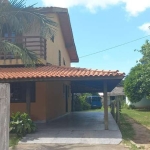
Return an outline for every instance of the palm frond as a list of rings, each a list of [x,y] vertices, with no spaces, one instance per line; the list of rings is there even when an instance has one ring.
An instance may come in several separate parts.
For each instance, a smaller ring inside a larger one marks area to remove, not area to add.
[[[28,64],[33,63],[33,65],[38,61],[39,61],[35,54],[32,52],[26,49],[22,49],[22,48],[17,46],[12,43],[2,40],[3,30],[5,27],[6,32],[9,33],[14,33],[17,35],[23,34],[29,32],[30,32],[31,29],[37,29],[39,26],[39,29],[40,35],[46,38],[50,38],[53,42],[56,32],[57,26],[58,26],[56,22],[52,20],[53,19],[49,17],[43,14],[42,14],[40,9],[34,8],[35,4],[26,7],[26,3],[25,0],[10,0],[10,2],[6,3],[5,4],[3,0],[0,0],[0,47],[0,52],[1,50],[5,51],[3,50],[7,51],[5,52],[9,51],[15,54],[16,53],[20,55],[20,57],[25,64]]]
[[[0,40],[0,53],[6,55],[9,53],[11,53],[12,56],[14,56],[14,58],[21,58],[23,63],[26,65],[24,66],[35,66],[37,64],[41,64],[41,61],[40,60],[34,52],[29,50],[25,48],[21,48],[18,46],[14,44],[4,40]]]
[[[28,32],[31,28],[36,26],[38,23],[40,26],[40,34],[44,37],[48,37],[48,35],[51,39],[54,35],[55,36],[56,31],[57,23],[52,20],[53,19],[41,13],[39,9],[34,8],[34,5],[33,5],[26,7],[25,5],[25,1],[23,0],[20,1],[16,0],[11,0],[10,3],[4,5],[3,3],[0,3],[0,22],[3,22],[9,24],[10,30],[13,32],[19,33],[23,33]]]

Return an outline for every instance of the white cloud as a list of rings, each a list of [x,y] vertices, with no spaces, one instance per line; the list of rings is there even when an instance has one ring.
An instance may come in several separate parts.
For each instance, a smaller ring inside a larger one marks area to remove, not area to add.
[[[145,11],[146,9],[150,8],[150,0],[121,0],[125,3],[125,7],[126,11],[130,13],[130,15],[135,16],[136,16],[141,12]]]
[[[125,5],[125,9],[129,14],[133,16],[137,16],[139,13],[144,11],[148,8],[150,8],[150,0],[42,0],[45,6],[50,6],[63,7],[70,8],[68,7],[79,6],[77,5],[83,6],[90,10],[91,12],[95,12],[97,8],[105,8],[111,5],[117,5],[121,3]]]
[[[143,31],[147,34],[150,34],[150,23],[146,23],[138,27],[139,29]]]

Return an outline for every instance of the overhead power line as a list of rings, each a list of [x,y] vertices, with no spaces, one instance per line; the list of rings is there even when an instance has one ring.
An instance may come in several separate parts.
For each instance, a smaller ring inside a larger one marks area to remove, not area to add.
[[[88,57],[89,56],[94,55],[98,53],[110,50],[115,48],[120,47],[124,45],[126,45],[130,43],[132,43],[139,40],[143,39],[150,36],[150,35],[149,35],[142,37],[131,41],[120,44],[106,49],[102,50],[89,54],[79,57],[80,58]]]

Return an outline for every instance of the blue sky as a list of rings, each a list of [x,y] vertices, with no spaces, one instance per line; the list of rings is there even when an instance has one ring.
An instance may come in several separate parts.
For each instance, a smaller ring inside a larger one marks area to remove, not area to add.
[[[141,57],[140,53],[133,51],[136,49],[140,49],[144,43],[146,39],[150,40],[150,37],[144,38],[135,42],[116,48],[106,51],[102,52],[86,57],[81,57],[93,53],[125,43],[145,36],[150,34],[148,26],[150,26],[150,0],[135,1],[137,0],[60,0],[35,0],[33,1],[27,0],[27,4],[39,3],[36,6],[49,6],[66,7],[69,9],[69,13],[71,21],[74,38],[78,54],[80,59],[79,63],[73,63],[72,66],[77,67],[81,67],[94,69],[113,70],[118,70],[127,74],[131,68],[136,65],[136,61]]]

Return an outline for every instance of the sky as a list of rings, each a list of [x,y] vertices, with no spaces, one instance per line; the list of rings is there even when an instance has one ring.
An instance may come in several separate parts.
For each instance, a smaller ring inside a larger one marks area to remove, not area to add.
[[[75,43],[79,58],[79,63],[72,63],[72,67],[78,67],[94,69],[105,70],[119,70],[120,72],[124,72],[128,74],[131,68],[135,66],[137,61],[141,58],[141,54],[134,49],[140,50],[145,41],[150,39],[150,27],[150,0],[88,0],[32,0],[27,0],[27,5],[37,3],[36,7],[37,6],[54,6],[68,8],[74,37]],[[141,40],[135,40],[139,38]],[[127,42],[129,44],[123,44]],[[123,46],[117,46],[121,44]]]

